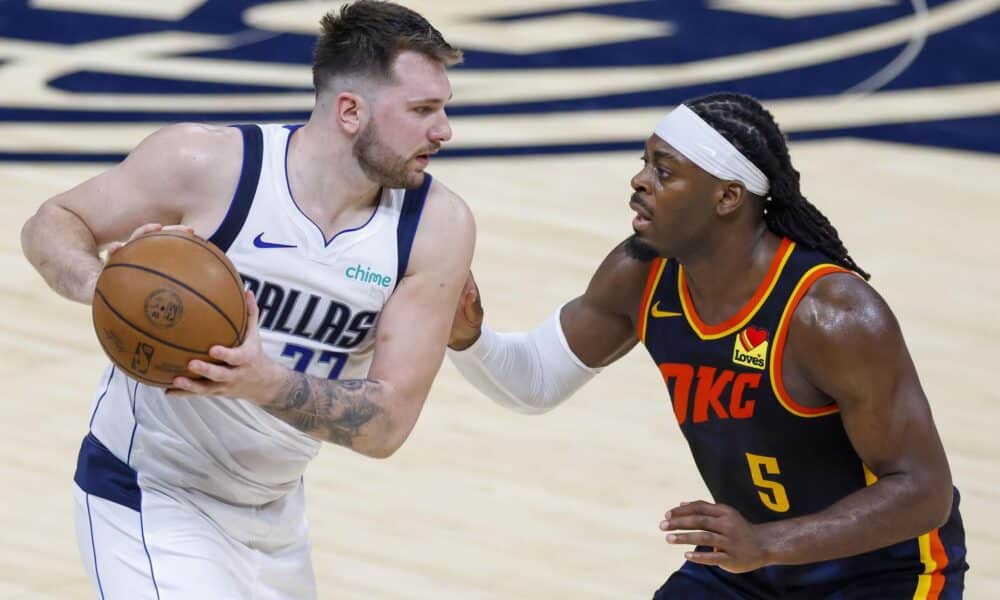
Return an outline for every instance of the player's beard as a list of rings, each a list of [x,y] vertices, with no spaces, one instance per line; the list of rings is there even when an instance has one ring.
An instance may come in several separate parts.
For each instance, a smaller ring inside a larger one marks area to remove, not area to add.
[[[649,262],[659,257],[659,252],[652,246],[636,234],[634,234],[625,241],[625,250],[627,255],[632,258],[644,262]]]
[[[353,147],[353,154],[364,172],[369,178],[387,188],[402,188],[409,189],[419,187],[423,182],[425,175],[421,172],[412,172],[409,166],[410,160],[394,152],[381,141],[376,124],[372,121],[359,135]]]

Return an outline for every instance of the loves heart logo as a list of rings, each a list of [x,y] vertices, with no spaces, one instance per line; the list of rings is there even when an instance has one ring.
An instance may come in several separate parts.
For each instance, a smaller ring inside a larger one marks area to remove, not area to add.
[[[748,326],[737,335],[734,345],[733,358],[734,363],[753,368],[763,370],[766,365],[769,332],[765,329],[752,326]]]
[[[745,351],[750,351],[752,350],[768,339],[768,333],[766,329],[749,326],[739,334],[739,340]]]

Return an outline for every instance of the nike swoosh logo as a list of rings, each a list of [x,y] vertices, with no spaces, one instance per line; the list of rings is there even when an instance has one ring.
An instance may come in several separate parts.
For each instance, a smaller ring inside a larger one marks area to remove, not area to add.
[[[262,232],[255,237],[253,241],[253,245],[258,248],[296,248],[296,245],[277,243],[267,242],[262,239],[264,233]]]
[[[656,318],[675,317],[682,316],[682,313],[678,312],[666,311],[662,311],[658,309],[659,301],[657,301],[651,308],[650,313],[652,317]]]

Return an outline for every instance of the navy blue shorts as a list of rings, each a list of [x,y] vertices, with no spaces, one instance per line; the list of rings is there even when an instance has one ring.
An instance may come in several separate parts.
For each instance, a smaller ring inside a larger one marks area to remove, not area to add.
[[[964,560],[955,562],[933,577],[924,575],[923,588],[928,593],[917,595],[917,590],[921,583],[920,576],[912,572],[887,571],[834,582],[803,586],[781,585],[773,579],[773,567],[743,574],[733,574],[716,567],[687,562],[654,594],[653,600],[780,600],[868,600],[876,598],[880,600],[911,600],[924,597],[930,600],[958,600],[962,598],[964,587],[964,575],[968,567]]]

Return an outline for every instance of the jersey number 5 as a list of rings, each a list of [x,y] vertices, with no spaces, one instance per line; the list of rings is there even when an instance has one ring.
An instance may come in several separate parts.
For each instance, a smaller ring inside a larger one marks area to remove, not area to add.
[[[758,488],[758,495],[762,503],[769,509],[775,512],[783,513],[788,511],[790,506],[785,487],[780,483],[766,478],[764,474],[773,475],[781,474],[776,457],[755,455],[750,453],[746,453],[752,480],[754,484]]]

